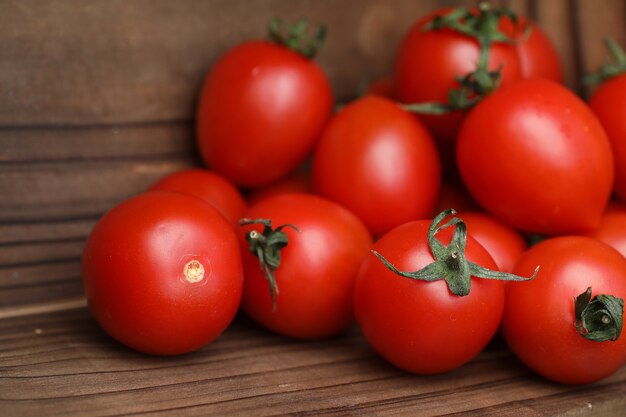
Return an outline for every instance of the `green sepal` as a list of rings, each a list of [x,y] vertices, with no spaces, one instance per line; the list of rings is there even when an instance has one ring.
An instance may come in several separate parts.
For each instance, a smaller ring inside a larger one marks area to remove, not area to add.
[[[603,66],[596,72],[587,74],[583,78],[583,83],[587,85],[597,85],[611,78],[626,72],[626,55],[622,49],[612,37],[608,37],[604,39],[605,48],[609,49],[611,61],[612,61]]]
[[[239,219],[239,225],[263,224],[263,229],[261,233],[254,230],[246,233],[246,240],[249,245],[248,250],[259,259],[259,264],[262,274],[268,281],[273,311],[276,307],[275,298],[278,294],[279,290],[274,275],[274,271],[280,266],[281,260],[281,250],[288,245],[288,237],[286,233],[282,231],[285,227],[289,227],[299,232],[301,231],[295,226],[291,224],[284,224],[273,229],[271,220],[265,219]]]
[[[465,254],[467,238],[467,231],[465,223],[458,217],[453,217],[444,223],[445,219],[456,214],[452,208],[443,211],[434,218],[428,230],[428,240],[430,249],[435,261],[420,270],[410,272],[400,271],[382,255],[376,251],[372,251],[383,263],[389,269],[398,275],[415,280],[429,281],[445,280],[450,291],[457,296],[465,296],[469,294],[471,289],[471,278],[493,279],[511,281],[525,281],[534,279],[539,271],[538,265],[532,276],[527,278],[504,272],[491,270],[467,260]],[[440,231],[451,227],[456,227],[449,245],[445,246],[436,236]]]
[[[295,24],[276,17],[270,20],[268,28],[270,39],[277,43],[286,47],[295,52],[300,54],[306,58],[310,59],[314,58],[325,41],[327,33],[327,29],[325,25],[320,25],[312,31],[309,30],[309,22],[305,19],[298,20]]]
[[[507,8],[491,8],[487,2],[481,2],[479,6],[479,14],[472,13],[471,10],[463,7],[455,8],[445,15],[437,16],[424,26],[423,31],[447,29],[453,30],[477,40],[480,46],[480,52],[479,61],[475,70],[457,79],[459,87],[449,91],[446,103],[431,102],[406,104],[401,107],[408,111],[420,114],[441,115],[457,110],[466,110],[471,108],[500,86],[502,78],[502,66],[493,72],[488,69],[488,64],[491,46],[494,42],[514,44],[518,42],[498,29],[500,18],[505,17],[511,20],[516,27],[518,23],[517,15]],[[529,36],[531,27],[526,25],[524,36]]]
[[[623,325],[624,300],[610,295],[597,295],[591,298],[592,290],[590,286],[586,291],[577,296],[574,301],[575,313],[575,326],[579,334],[586,339],[598,342],[609,341],[615,341],[620,337]]]

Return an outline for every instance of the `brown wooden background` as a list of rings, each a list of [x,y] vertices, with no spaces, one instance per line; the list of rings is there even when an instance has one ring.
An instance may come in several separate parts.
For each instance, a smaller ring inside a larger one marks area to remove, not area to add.
[[[305,16],[314,22],[326,22],[330,36],[317,60],[328,73],[338,98],[351,97],[363,81],[388,73],[395,48],[404,32],[421,14],[440,6],[474,3],[469,1],[421,0],[67,0],[63,1],[5,0],[0,3],[0,352],[24,352],[27,358],[45,352],[51,363],[70,364],[66,374],[78,375],[86,360],[98,373],[113,363],[120,373],[124,366],[149,367],[155,364],[118,347],[90,348],[89,354],[78,348],[51,353],[41,346],[55,346],[65,336],[64,347],[87,345],[85,332],[99,332],[83,310],[69,310],[84,305],[79,269],[82,247],[91,228],[104,211],[168,173],[197,163],[193,139],[194,104],[204,75],[219,54],[241,41],[264,36],[266,21],[276,15],[295,19]],[[554,41],[565,63],[567,84],[582,93],[578,81],[584,72],[597,67],[606,57],[600,40],[608,34],[626,46],[626,3],[622,0],[512,0],[500,2],[537,21]],[[0,386],[12,386],[14,394],[47,386],[45,371],[39,361],[3,359],[0,363]],[[328,359],[342,373],[350,374],[363,358],[372,361],[373,353],[363,347],[362,339],[358,345],[365,353],[354,364],[340,347]],[[274,339],[262,333],[261,342],[290,347],[288,360],[298,361],[305,346]],[[21,403],[13,396],[6,409],[19,415],[36,414],[26,393]],[[377,364],[376,378],[398,377],[390,389],[400,389],[406,376]],[[75,381],[65,382],[58,398],[89,394]],[[550,393],[565,392],[546,413],[575,398],[569,391],[552,387]],[[45,324],[59,330],[43,339],[31,330]],[[233,331],[215,350],[237,345],[238,331]],[[188,375],[179,370],[194,359],[178,359],[170,364],[176,375]],[[528,403],[506,403],[510,414],[529,407]],[[131,399],[110,394],[108,400],[129,401],[123,414],[133,411]],[[616,392],[596,389],[594,399],[614,396]],[[479,366],[495,372],[502,365],[496,360]],[[624,398],[626,376],[620,375],[618,395]],[[512,379],[529,374],[515,364]],[[242,355],[259,356],[258,348],[248,347]],[[115,378],[109,378],[99,392],[108,391]],[[140,390],[143,385],[135,380],[130,388]],[[22,373],[10,367],[28,365]],[[318,352],[307,360],[323,360]],[[76,411],[70,402],[64,412]],[[146,374],[128,374],[141,380]],[[370,391],[375,392],[377,385],[370,382]],[[0,412],[4,400],[0,389]],[[462,371],[459,377],[472,379]],[[506,415],[502,409],[493,415]]]

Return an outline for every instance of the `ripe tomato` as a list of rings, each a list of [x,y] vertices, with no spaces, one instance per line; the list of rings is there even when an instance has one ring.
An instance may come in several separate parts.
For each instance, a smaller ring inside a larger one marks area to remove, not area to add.
[[[438,213],[451,207],[460,212],[480,210],[480,208],[467,191],[464,185],[455,181],[446,181],[444,180],[441,185],[440,192],[434,209],[433,209],[429,218],[434,218]]]
[[[366,225],[372,234],[378,236],[394,227],[410,220],[428,217],[435,203],[440,187],[440,163],[435,144],[427,130],[412,116],[390,100],[375,96],[366,96],[344,107],[328,124],[314,153],[312,169],[313,188],[316,193],[339,203],[355,213]]]
[[[621,200],[626,202],[626,142],[624,139],[626,136],[626,73],[609,79],[599,86],[594,92],[589,102],[589,105],[602,124],[610,141],[615,161],[615,183],[614,190]]]
[[[549,239],[534,246],[525,253],[515,267],[514,272],[520,274],[528,273],[537,263],[542,266],[535,280],[525,283],[509,283],[506,290],[506,303],[502,326],[503,335],[514,353],[530,368],[547,378],[566,384],[580,384],[593,382],[609,375],[626,363],[626,338],[623,334],[615,341],[595,341],[585,338],[577,331],[574,299],[591,287],[593,295],[603,294],[621,298],[626,298],[626,259],[616,251],[605,244],[589,237],[569,236]]]
[[[395,97],[404,103],[447,102],[449,91],[459,87],[458,79],[475,70],[480,57],[480,45],[476,39],[451,29],[431,30],[424,30],[424,26],[438,16],[442,16],[452,11],[449,7],[435,11],[418,21],[405,36],[397,53],[394,66],[394,75]],[[518,53],[515,46],[509,43],[496,42],[491,45],[488,64],[488,69],[492,71],[502,67],[501,85],[505,86],[521,77]],[[438,140],[449,146],[454,141],[465,114],[461,111],[454,111],[444,115],[423,115],[419,116]]]
[[[248,219],[269,219],[274,227],[290,224],[298,228],[299,232],[290,227],[281,228],[289,242],[280,251],[279,265],[272,271],[277,288],[273,303],[267,274],[261,272],[259,258],[252,254],[247,236],[252,232],[257,233],[257,242],[267,241],[261,234],[264,228],[259,224],[242,227],[240,239],[245,275],[242,308],[251,318],[274,332],[291,337],[303,339],[316,339],[332,336],[344,330],[353,320],[352,298],[354,281],[359,267],[371,244],[371,237],[362,222],[350,212],[337,204],[317,196],[305,194],[286,194],[266,198],[251,206],[247,213]],[[272,249],[265,253],[266,260],[272,258]],[[274,234],[270,240],[281,240]]]
[[[617,203],[613,203],[608,206],[601,219],[599,227],[592,232],[586,234],[603,242],[614,248],[626,257],[626,206]]]
[[[377,95],[388,98],[393,99],[394,92],[393,79],[391,76],[386,76],[374,80],[374,81],[369,84],[366,90],[366,94]]]
[[[204,169],[189,169],[174,173],[163,178],[151,186],[149,190],[165,190],[174,191],[198,197],[215,207],[233,226],[238,226],[238,221],[242,216],[247,207],[246,201],[241,194],[238,189],[227,180],[219,175]]]
[[[240,253],[236,235],[231,226],[217,210],[199,199],[178,193],[166,191],[151,191],[127,200],[106,213],[93,229],[87,241],[82,260],[83,281],[89,306],[94,317],[109,334],[122,343],[141,352],[162,355],[174,355],[193,351],[212,341],[228,326],[238,309],[242,288],[242,270]]]
[[[558,234],[587,231],[596,227],[610,196],[613,180],[613,158],[608,140],[598,120],[581,100],[563,86],[545,79],[527,79],[497,91],[478,104],[466,118],[457,140],[457,160],[460,173],[470,192],[481,206],[510,225],[525,231],[549,234]]]
[[[287,177],[269,185],[251,190],[248,195],[248,200],[251,205],[265,198],[275,195],[293,193],[312,193],[311,177],[310,172],[303,172],[299,171]]]
[[[519,58],[522,78],[545,78],[559,83],[563,83],[563,72],[562,63],[558,52],[546,33],[536,24],[530,20],[522,17],[518,21],[517,28],[512,28],[516,34],[515,38],[517,42],[516,46]],[[501,19],[501,26],[511,26],[510,20],[506,19]],[[529,35],[525,30],[530,30]]]
[[[324,73],[314,62],[285,47],[267,41],[251,41],[231,49],[217,61],[208,74],[201,92],[197,113],[197,139],[202,157],[208,166],[239,186],[254,187],[265,185],[277,180],[295,169],[312,150],[321,131],[331,113],[333,101],[330,85]]]
[[[515,264],[527,247],[526,241],[518,231],[487,214],[482,212],[468,212],[461,212],[462,219],[466,223],[468,232],[479,243],[487,250],[494,260],[500,271],[511,272]]]
[[[406,278],[393,272],[371,253],[361,267],[356,283],[354,299],[356,319],[366,339],[379,354],[397,367],[414,373],[427,374],[444,372],[460,366],[471,359],[483,349],[498,328],[504,304],[504,286],[502,281],[487,279],[478,279],[471,268],[464,282],[469,293],[463,297],[452,292],[457,282],[460,265],[465,259],[491,269],[497,268],[494,261],[484,248],[470,236],[460,238],[459,224],[453,236],[450,228],[433,232],[434,227],[441,228],[441,214],[433,222],[422,220],[407,223],[392,230],[379,239],[372,247],[400,271],[415,271],[437,262],[432,282]],[[444,258],[435,254],[437,241],[448,246]],[[441,279],[444,274],[448,275],[445,281]],[[449,244],[453,238],[456,244]]]

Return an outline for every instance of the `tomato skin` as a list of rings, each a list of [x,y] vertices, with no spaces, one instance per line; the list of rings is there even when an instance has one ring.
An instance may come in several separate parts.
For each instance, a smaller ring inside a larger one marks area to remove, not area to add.
[[[595,90],[589,102],[589,105],[602,124],[610,141],[615,160],[615,182],[614,191],[623,202],[626,202],[626,141],[623,140],[626,135],[626,73],[612,78],[606,81]]]
[[[394,92],[393,77],[389,75],[376,79],[369,84],[366,90],[366,94],[376,95],[384,97],[391,99],[394,99]]]
[[[614,248],[624,256],[626,257],[626,206],[618,203],[610,203],[601,219],[599,227],[592,232],[588,233],[587,235],[603,242]]]
[[[276,195],[294,193],[312,193],[312,185],[310,172],[296,172],[296,173],[269,185],[255,189],[250,191],[247,198],[249,203],[253,204],[265,198]]]
[[[525,79],[530,78],[544,78],[563,84],[563,66],[558,52],[552,42],[546,34],[537,24],[526,18],[520,18],[518,21],[517,43],[517,48],[521,70],[521,77]],[[528,25],[530,28],[530,34],[526,37],[524,30]],[[502,19],[502,22],[511,22],[507,19]]]
[[[417,281],[396,275],[371,253],[363,263],[356,282],[354,300],[356,319],[367,341],[385,359],[401,369],[418,374],[431,374],[445,372],[458,367],[470,360],[482,350],[493,336],[498,326],[504,306],[504,283],[496,280],[473,279],[470,294],[464,297],[453,295],[443,280],[428,282]],[[402,271],[415,271],[431,263],[433,258],[426,239],[430,220],[421,220],[404,224],[386,233],[372,247]],[[466,256],[469,260],[491,269],[497,268],[494,261],[482,246],[468,235]],[[446,228],[437,237],[445,244],[449,243],[452,233]]]
[[[238,309],[242,288],[242,266],[237,238],[230,225],[218,211],[199,199],[178,193],[165,191],[151,191],[132,198],[111,209],[95,226],[87,241],[82,260],[83,281],[90,310],[102,327],[113,337],[122,343],[141,352],[159,355],[175,355],[193,351],[211,342],[228,326]],[[187,280],[184,267],[194,260],[204,266],[204,276],[197,276],[199,281]]]
[[[511,272],[515,264],[527,247],[526,241],[518,231],[487,214],[482,212],[462,212],[460,215],[467,226],[467,232],[487,250],[494,260],[500,271]]]
[[[435,144],[427,130],[411,115],[403,110],[395,103],[382,97],[366,96],[348,105],[330,121],[322,136],[313,156],[312,174],[313,188],[315,192],[348,208],[362,220],[374,236],[378,236],[394,227],[411,220],[428,217],[437,199],[441,181],[441,167]]]
[[[163,178],[154,184],[149,189],[150,191],[159,190],[165,190],[174,191],[194,196],[200,198],[214,207],[235,227],[238,227],[238,222],[247,208],[247,204],[243,196],[236,187],[223,177],[208,170],[202,169],[188,169],[174,173]]]
[[[282,230],[288,235],[288,245],[281,250],[281,264],[274,272],[279,292],[276,296],[276,308],[273,312],[268,282],[261,273],[258,258],[249,252],[245,234],[252,230],[262,231],[260,224],[241,227],[240,242],[245,273],[242,308],[251,318],[274,332],[297,339],[318,339],[333,336],[344,330],[354,321],[352,299],[354,281],[361,262],[367,254],[372,241],[370,234],[359,219],[343,207],[317,196],[306,194],[286,194],[266,198],[251,206],[246,215],[250,219],[262,218],[272,220],[273,228],[287,223],[295,225],[301,232],[286,228]]]
[[[333,99],[329,82],[317,64],[286,48],[267,41],[251,41],[231,49],[217,61],[208,74],[201,92],[197,112],[197,138],[201,155],[207,165],[239,186],[252,187],[265,185],[277,180],[292,171],[303,161],[313,148],[320,132],[331,114]]]
[[[456,79],[474,71],[479,60],[480,48],[477,40],[450,29],[424,31],[423,27],[437,16],[443,15],[453,9],[445,8],[436,11],[418,21],[405,35],[395,59],[394,72],[395,97],[404,103],[447,102],[449,90],[460,87]],[[505,86],[521,78],[519,58],[515,46],[495,41],[491,47],[488,66],[489,70],[495,70],[502,66],[502,77],[501,86]],[[419,117],[439,141],[450,144],[454,141],[465,116],[465,112],[455,111],[442,116],[420,115]]]
[[[591,286],[593,295],[606,294],[626,299],[626,259],[616,251],[605,244],[589,237],[565,236],[545,240],[529,249],[522,257],[514,269],[514,273],[523,274],[533,270],[536,265],[540,265],[539,273],[533,281],[508,284],[506,288],[506,303],[502,326],[503,335],[510,347],[522,362],[544,377],[564,384],[585,384],[605,378],[620,368],[626,361],[626,337],[622,334],[618,341],[595,342],[582,338],[575,328],[574,299]]]
[[[474,108],[465,121],[457,140],[457,161],[461,176],[473,196],[482,207],[507,223],[521,230],[552,235],[588,231],[596,227],[610,196],[613,182],[613,158],[608,140],[599,122],[584,102],[564,87],[551,81],[542,79],[527,79],[493,93]]]

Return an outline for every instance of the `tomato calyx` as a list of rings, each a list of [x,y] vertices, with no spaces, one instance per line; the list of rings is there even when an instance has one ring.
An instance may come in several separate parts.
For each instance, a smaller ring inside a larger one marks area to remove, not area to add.
[[[284,224],[273,229],[271,220],[265,219],[249,219],[246,218],[238,220],[240,225],[261,224],[264,226],[261,233],[255,230],[250,231],[246,235],[246,240],[249,244],[249,251],[258,258],[262,274],[269,283],[269,288],[273,312],[276,308],[276,304],[275,299],[279,291],[274,275],[274,271],[280,266],[281,258],[281,250],[288,245],[288,237],[286,233],[282,231],[285,227],[289,227],[299,232],[301,231],[295,226],[291,224]]]
[[[597,72],[588,74],[583,78],[583,82],[588,85],[597,85],[609,79],[624,73],[626,72],[626,54],[623,50],[613,38],[608,37],[604,39],[605,47],[610,51],[610,57],[612,61],[601,67]]]
[[[450,291],[457,296],[465,296],[470,293],[472,277],[478,278],[514,281],[525,281],[534,279],[539,269],[538,265],[531,277],[527,278],[512,274],[488,269],[466,259],[465,253],[467,238],[466,225],[460,217],[453,217],[444,223],[445,219],[456,214],[456,210],[448,209],[437,215],[432,222],[428,231],[428,241],[431,252],[435,260],[430,264],[420,270],[412,272],[400,271],[383,256],[375,250],[371,251],[382,261],[385,266],[398,275],[415,280],[429,281],[445,280]],[[442,230],[454,226],[455,228],[450,244],[446,246],[435,236]]]
[[[284,46],[308,59],[313,59],[325,41],[327,30],[324,25],[320,25],[314,30],[313,34],[310,33],[308,20],[302,19],[294,24],[277,17],[270,20],[268,28],[270,39],[282,46]]]
[[[616,341],[620,336],[623,325],[624,299],[608,295],[600,294],[591,298],[592,288],[588,287],[586,291],[574,298],[575,312],[575,325],[576,329],[581,336],[589,340],[598,342],[609,341]]]
[[[517,16],[508,8],[492,8],[487,2],[481,2],[479,6],[479,13],[477,14],[464,7],[456,8],[447,14],[436,17],[423,27],[423,31],[449,29],[476,39],[480,46],[479,62],[475,70],[462,77],[457,77],[459,87],[448,92],[447,103],[436,102],[414,103],[401,105],[406,110],[414,113],[423,114],[441,115],[457,110],[465,110],[471,108],[498,88],[502,80],[501,67],[493,71],[488,70],[489,56],[492,42],[513,43],[517,41],[498,29],[500,18],[507,17],[517,28]]]

